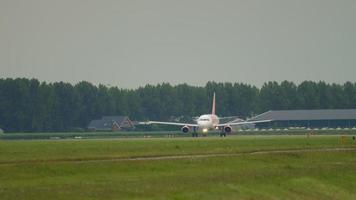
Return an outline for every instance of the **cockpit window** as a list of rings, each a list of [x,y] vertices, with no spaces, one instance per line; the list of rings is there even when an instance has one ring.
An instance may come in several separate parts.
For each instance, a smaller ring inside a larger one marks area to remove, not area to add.
[[[199,121],[209,121],[209,119],[207,118],[203,118],[199,119]]]

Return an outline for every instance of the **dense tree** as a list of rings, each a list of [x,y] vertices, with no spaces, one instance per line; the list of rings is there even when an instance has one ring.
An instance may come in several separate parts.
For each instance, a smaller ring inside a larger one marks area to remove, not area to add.
[[[91,83],[83,81],[83,82],[78,83],[74,88],[77,96],[77,103],[78,107],[72,112],[76,112],[76,117],[77,115],[75,126],[84,127],[87,125],[90,120],[97,118],[101,116],[101,113],[97,110],[98,88],[91,84]]]
[[[329,109],[356,108],[356,83],[347,82],[343,84],[329,84],[322,82],[305,81],[298,85],[288,81],[279,82],[267,82],[259,89],[253,86],[241,83],[225,83],[209,82],[203,87],[198,87],[181,84],[173,86],[168,83],[164,83],[156,85],[147,85],[134,90],[120,89],[116,87],[109,87],[102,85],[96,86],[84,81],[74,85],[62,82],[52,83],[40,82],[35,79],[11,79],[0,79],[0,127],[10,132],[23,131],[66,131],[81,127],[85,128],[92,119],[100,118],[104,115],[126,115],[135,120],[173,120],[182,119],[187,120],[204,113],[210,113],[213,93],[217,94],[217,114],[224,116],[238,116],[243,118],[250,117],[268,110],[289,109]]]
[[[356,108],[356,83],[346,82],[343,86],[343,92],[345,96],[344,95],[345,101],[345,108]]]
[[[321,107],[320,101],[324,99],[321,99],[320,93],[318,90],[318,84],[314,82],[310,81],[305,81],[299,85],[298,88],[298,96],[300,99],[300,108],[303,109],[320,109]]]

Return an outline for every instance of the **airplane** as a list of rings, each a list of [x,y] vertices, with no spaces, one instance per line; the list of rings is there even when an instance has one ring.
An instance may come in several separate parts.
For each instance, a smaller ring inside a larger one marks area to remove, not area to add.
[[[194,137],[198,137],[198,133],[195,131],[199,130],[202,130],[203,134],[205,134],[210,130],[222,130],[220,134],[220,137],[226,137],[226,133],[230,133],[232,130],[232,126],[236,125],[251,124],[267,122],[273,121],[271,120],[249,121],[236,122],[219,123],[219,119],[223,119],[218,117],[215,113],[216,109],[215,108],[215,93],[214,91],[213,98],[212,106],[212,110],[211,114],[204,114],[198,117],[196,121],[197,122],[196,124],[184,123],[173,122],[151,121],[145,122],[142,124],[158,124],[167,125],[182,126],[181,131],[184,133],[188,133],[193,127],[193,131],[192,136]]]

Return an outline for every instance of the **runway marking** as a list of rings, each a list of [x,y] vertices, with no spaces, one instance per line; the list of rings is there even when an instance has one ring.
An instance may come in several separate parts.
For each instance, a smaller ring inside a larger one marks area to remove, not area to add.
[[[0,166],[3,165],[30,164],[43,164],[66,163],[84,163],[107,162],[130,161],[149,161],[166,160],[189,159],[205,158],[216,157],[231,157],[245,155],[252,155],[275,154],[295,153],[318,152],[328,152],[351,151],[356,151],[356,148],[316,148],[312,149],[291,149],[269,150],[262,150],[250,151],[234,153],[224,153],[202,154],[198,154],[176,155],[160,156],[124,157],[109,157],[87,158],[60,159],[50,160],[29,160],[7,161],[0,161]]]

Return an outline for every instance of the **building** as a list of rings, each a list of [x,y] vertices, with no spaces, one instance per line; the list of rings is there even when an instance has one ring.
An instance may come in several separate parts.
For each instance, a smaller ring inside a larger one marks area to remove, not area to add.
[[[317,128],[347,128],[356,127],[356,109],[327,109],[325,110],[278,110],[274,111],[272,110],[261,114],[249,119],[249,121],[268,120],[272,120],[274,121],[263,123],[257,123],[255,128],[283,128],[294,127]]]
[[[105,116],[100,119],[96,119],[91,121],[87,127],[88,130],[95,131],[112,131],[127,130],[131,130],[135,128],[135,127],[132,121],[126,116]]]
[[[0,127],[0,133],[4,133],[4,132]]]

